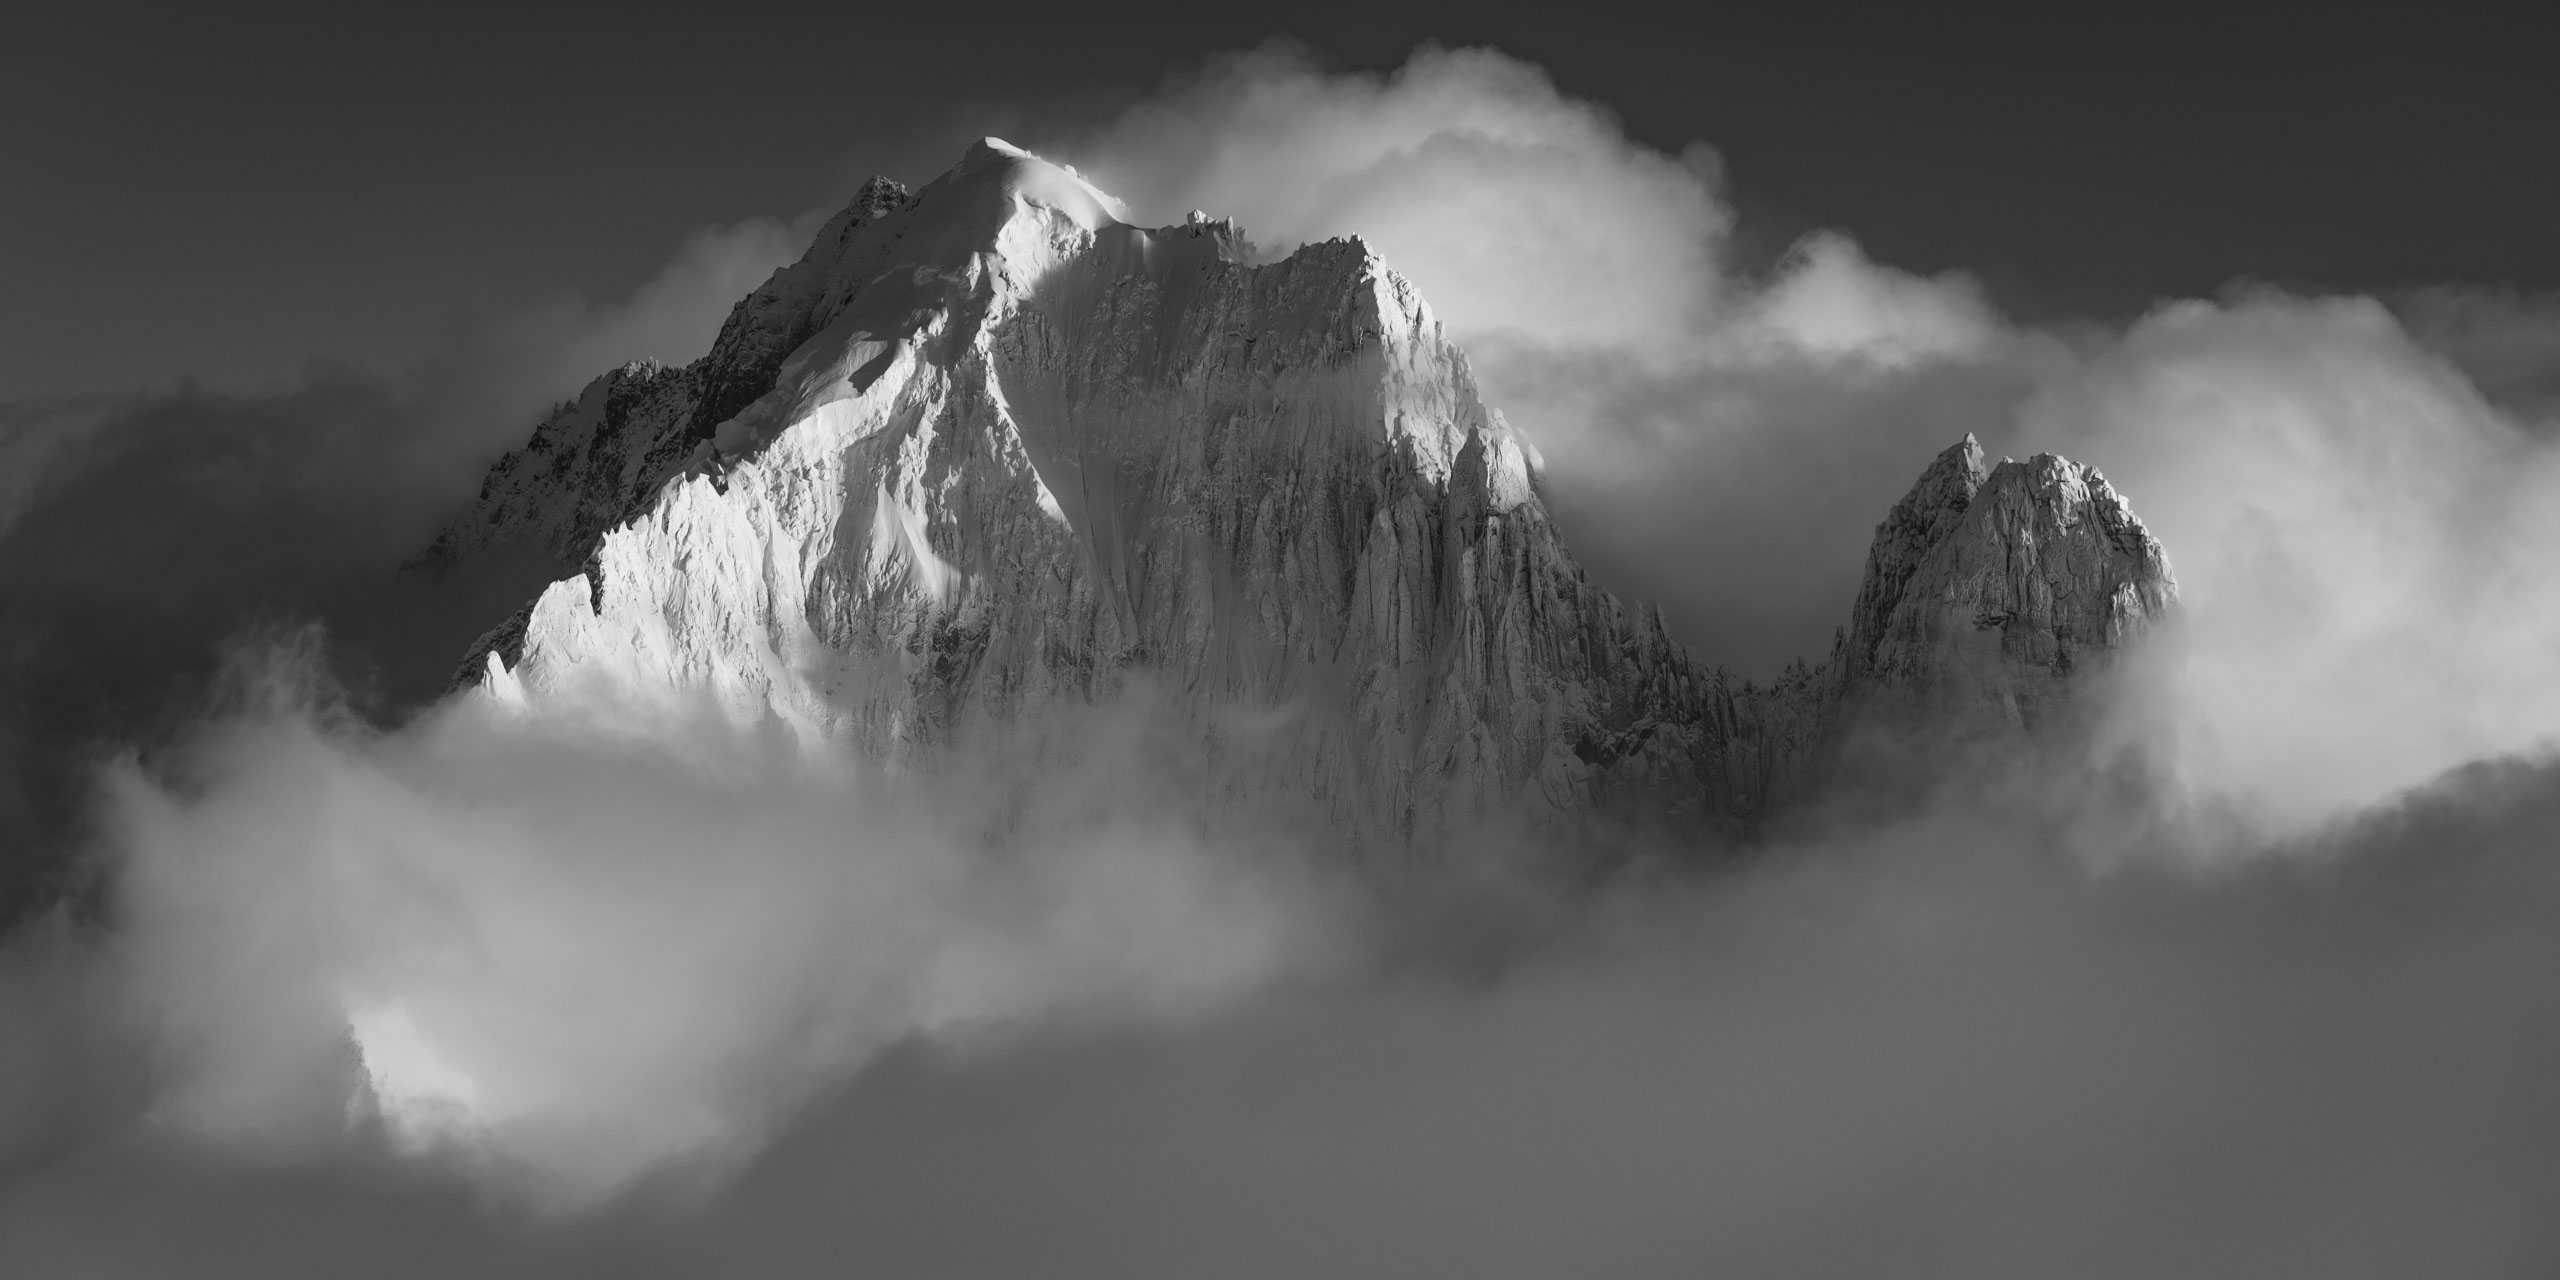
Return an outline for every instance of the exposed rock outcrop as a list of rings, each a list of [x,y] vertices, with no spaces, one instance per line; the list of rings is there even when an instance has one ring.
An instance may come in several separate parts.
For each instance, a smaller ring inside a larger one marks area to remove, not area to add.
[[[2158,622],[2174,602],[2176,587],[2163,550],[2097,470],[2048,454],[1990,465],[1971,436],[1940,455],[1879,527],[1852,617],[1834,660],[1843,710],[1921,720],[1941,727],[2034,727],[2086,677]]]

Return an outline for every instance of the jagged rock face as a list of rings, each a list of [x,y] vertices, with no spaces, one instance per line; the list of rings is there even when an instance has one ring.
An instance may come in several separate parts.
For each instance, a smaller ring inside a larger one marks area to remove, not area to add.
[[[1971,436],[1936,459],[1913,490],[1881,524],[1849,628],[1835,658],[1845,706],[1948,727],[2034,727],[2070,697],[2092,668],[2103,667],[2165,615],[2177,592],[2164,552],[2098,471],[2049,454],[1989,466]]]
[[[1984,476],[1978,447],[1939,464],[1888,521],[1841,653],[1759,690],[1695,663],[1660,626],[1592,585],[1560,545],[1535,488],[1536,456],[1480,398],[1468,366],[1412,287],[1355,240],[1311,245],[1276,263],[1249,266],[1234,226],[1200,216],[1161,230],[1127,226],[1075,175],[990,141],[921,193],[877,183],[733,314],[711,353],[683,371],[636,365],[603,377],[494,469],[480,501],[436,547],[447,564],[503,542],[541,546],[561,578],[484,642],[465,675],[499,696],[536,704],[582,685],[621,701],[708,691],[737,714],[892,755],[927,754],[969,728],[1145,682],[1174,696],[1226,785],[1312,798],[1391,839],[1442,829],[1496,805],[1567,811],[1637,795],[1707,820],[1732,822],[1805,785],[1852,697],[1869,688],[1995,687],[2034,705],[2010,668],[2043,670],[2134,635],[2167,599],[2157,548],[2095,475],[2048,459]],[[2004,609],[2017,638],[1988,657],[1941,618]],[[2094,548],[2106,539],[2149,553],[2121,566]]]
[[[665,472],[648,464],[652,449],[676,434],[698,404],[699,379],[692,369],[673,370],[646,362],[627,365],[602,376],[542,420],[526,446],[502,458],[485,478],[474,516],[446,528],[422,559],[438,568],[488,552],[501,541],[536,547],[564,566],[575,567],[592,537],[647,503]]]
[[[446,529],[422,558],[429,569],[444,569],[489,553],[502,545],[544,553],[564,573],[586,562],[603,533],[644,513],[670,476],[703,456],[701,447],[717,428],[771,389],[785,359],[846,307],[859,284],[882,270],[890,241],[863,232],[914,202],[904,187],[885,179],[872,179],[849,206],[821,228],[809,251],[735,306],[708,356],[678,371],[641,361],[605,374],[542,420],[527,443],[494,465],[471,512]]]

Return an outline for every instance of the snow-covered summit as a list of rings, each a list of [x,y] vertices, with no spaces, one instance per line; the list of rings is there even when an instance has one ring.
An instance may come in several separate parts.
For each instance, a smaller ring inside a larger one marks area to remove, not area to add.
[[[2151,606],[2098,628],[2077,592],[2124,577],[2095,545],[2131,521],[2093,473],[1985,475],[1977,444],[1950,450],[1888,521],[1842,653],[1767,690],[1741,686],[1673,644],[1654,610],[1630,609],[1591,583],[1560,545],[1535,487],[1535,454],[1481,398],[1468,365],[1413,286],[1356,239],[1329,241],[1256,265],[1232,223],[1198,214],[1167,228],[1140,228],[1075,172],[988,138],[920,191],[877,180],[733,313],[710,353],[687,368],[616,370],[544,422],[438,544],[448,562],[523,547],[550,558],[552,582],[473,654],[465,679],[534,708],[576,686],[628,701],[708,691],[738,714],[889,754],[924,755],[972,725],[1106,694],[1135,677],[1175,690],[1237,785],[1321,798],[1366,827],[1396,836],[1441,827],[1494,804],[1573,809],[1637,794],[1710,818],[1748,815],[1809,771],[1849,696],[1878,684],[1925,687],[1944,661],[1977,661],[1941,644],[1945,601],[2009,602],[2024,629],[2054,623],[2062,653],[2096,652],[2138,633]],[[1982,556],[2034,522],[2063,571],[1994,591]],[[1997,660],[2044,661],[2036,641]]]
[[[1070,167],[1050,162],[993,136],[980,139],[965,152],[959,164],[942,180],[957,189],[1001,191],[1005,196],[1056,210],[1091,231],[1122,222],[1125,207],[1116,199],[1092,186]]]

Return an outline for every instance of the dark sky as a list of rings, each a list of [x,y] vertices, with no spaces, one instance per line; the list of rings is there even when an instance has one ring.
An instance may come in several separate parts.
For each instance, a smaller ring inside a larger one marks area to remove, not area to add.
[[[1747,254],[1770,255],[1809,226],[1847,227],[1881,260],[1921,271],[1966,267],[2020,316],[2122,315],[2163,294],[2209,292],[2240,276],[2302,286],[2386,290],[2439,281],[2560,287],[2560,189],[2546,163],[2560,125],[2546,45],[2522,25],[2440,15],[2058,19],[1871,14],[1788,5],[1783,16],[1692,10],[1686,33],[1598,14],[1401,18],[1394,7],[1191,6],[1158,19],[1119,5],[1103,21],[1012,23],[973,5],[968,22],[931,27],[855,4],[787,8],[734,3],[605,9],[236,5],[145,11],[89,3],[14,22],[0,52],[0,397],[289,378],[318,356],[396,365],[466,318],[565,293],[614,298],[649,276],[692,228],[835,203],[871,169],[929,178],[969,136],[992,131],[1035,140],[1104,114],[1205,54],[1294,35],[1339,68],[1392,68],[1419,42],[1491,43],[1548,68],[1567,92],[1614,105],[1637,138],[1669,149],[1702,137],[1726,156]]]

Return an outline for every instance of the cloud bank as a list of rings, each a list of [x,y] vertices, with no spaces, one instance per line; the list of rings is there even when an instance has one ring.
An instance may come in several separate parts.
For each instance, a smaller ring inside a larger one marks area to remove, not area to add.
[[[1393,1275],[1445,1264],[1480,1274],[2053,1275],[2500,1275],[2536,1272],[2560,1253],[2544,1216],[2560,1029],[2548,991],[2560,881],[2544,851],[2560,826],[2551,764],[2476,770],[2319,840],[2320,856],[2193,878],[2186,852],[2152,843],[2102,877],[2073,860],[2071,828],[1964,783],[1917,817],[1791,842],[1738,878],[1633,882],[1565,901],[1486,964],[1453,918],[1393,920],[1403,961],[1364,946],[1349,882],[1301,880],[1284,838],[1226,844],[1131,815],[989,845],[957,806],[822,775],[781,746],[694,727],[674,747],[456,714],[389,739],[271,707],[215,731],[186,770],[119,788],[134,913],[112,965],[15,965],[1,1014],[80,1080],[149,1046],[148,1109],[21,1166],[0,1203],[0,1265],[19,1275],[366,1269],[376,1274],[691,1273],[849,1265],[906,1273]],[[1092,775],[1056,779],[1068,805],[1090,805]]]
[[[740,729],[708,704],[635,720],[631,708],[550,707],[537,719],[485,697],[465,698],[393,733],[373,729],[335,704],[308,640],[231,673],[231,710],[148,768],[126,761],[107,779],[103,844],[115,887],[95,998],[151,1063],[145,1138],[205,1144],[232,1157],[302,1160],[371,1149],[439,1164],[543,1208],[580,1209],[642,1186],[679,1190],[750,1156],[799,1104],[895,1044],[968,1046],[1056,1016],[1096,1025],[1186,1017],[1315,955],[1317,878],[1303,850],[1237,835],[1217,847],[1160,800],[1175,779],[1148,771],[1132,708],[1075,718],[1081,762],[1022,763],[995,749],[927,779],[803,748],[785,733]],[[53,1083],[0,1100],[11,1130],[30,1131]]]
[[[2098,461],[2170,548],[2182,588],[2183,632],[2147,654],[2115,726],[2195,800],[2277,834],[2305,831],[2474,760],[2539,749],[2560,734],[2559,588],[2535,561],[2560,524],[2560,454],[2489,402],[2457,368],[2422,348],[2378,302],[2255,294],[2163,307],[2036,398],[2020,419],[2021,442]]]

